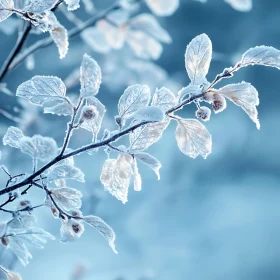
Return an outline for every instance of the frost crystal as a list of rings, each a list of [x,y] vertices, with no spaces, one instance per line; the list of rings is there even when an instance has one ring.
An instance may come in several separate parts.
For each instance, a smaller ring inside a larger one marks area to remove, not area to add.
[[[3,138],[3,145],[8,145],[15,148],[19,148],[20,146],[20,141],[24,136],[23,132],[18,128],[16,127],[10,126],[7,131]]]
[[[55,168],[52,168],[48,176],[48,180],[51,181],[63,178],[66,179],[74,179],[81,182],[85,182],[84,177],[84,173],[78,168],[72,165],[61,163],[63,164],[58,164],[53,167]]]
[[[0,22],[4,21],[6,19],[12,14],[13,14],[13,12],[8,10],[1,10],[4,9],[8,9],[12,10],[14,8],[14,4],[13,0],[0,0]]]
[[[52,37],[56,45],[57,45],[60,57],[60,59],[63,59],[66,55],[68,51],[68,46],[69,46],[67,30],[60,24],[59,24],[50,30],[51,37]]]
[[[26,11],[38,14],[42,13],[48,10],[50,10],[54,7],[57,2],[57,0],[29,0],[29,5],[23,9],[26,10]]]
[[[78,9],[80,6],[80,0],[65,0],[66,5],[67,4],[69,12],[70,11],[72,11]]]

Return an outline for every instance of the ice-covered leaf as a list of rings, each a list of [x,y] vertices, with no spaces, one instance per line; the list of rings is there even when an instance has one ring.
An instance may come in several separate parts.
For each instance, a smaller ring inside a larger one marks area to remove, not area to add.
[[[63,187],[61,188],[54,189],[51,191],[52,195],[52,196],[58,205],[59,206],[65,211],[68,211],[81,208],[82,204],[81,197],[82,199],[82,193],[74,188]]]
[[[235,104],[241,107],[248,115],[251,119],[256,125],[259,130],[260,128],[260,124],[258,118],[258,113],[256,108],[259,104],[258,92],[257,91],[252,85],[248,83],[242,82],[243,83],[235,84],[231,84],[219,89],[217,93],[223,95]]]
[[[157,20],[153,15],[145,13],[143,13],[133,18],[129,23],[130,28],[135,28],[133,29],[139,30],[153,36],[156,39],[162,42],[167,43],[171,43],[172,41],[171,37],[170,36],[166,30],[162,28]]]
[[[14,13],[11,11],[14,7],[14,1],[12,0],[0,0],[0,22],[4,21],[6,19],[12,14]]]
[[[159,107],[165,112],[173,107],[177,104],[177,100],[175,96],[168,88],[164,87],[160,88],[162,89],[156,89],[156,90],[153,96],[152,103],[153,106],[157,106]]]
[[[3,138],[3,145],[8,145],[15,148],[19,148],[20,146],[20,141],[24,136],[23,132],[18,128],[16,127],[10,126],[7,131]]]
[[[115,233],[111,227],[100,218],[96,216],[86,216],[83,218],[86,223],[93,227],[104,236],[104,238],[108,241],[109,245],[116,254],[118,253],[115,248],[115,241],[116,237]]]
[[[235,9],[242,12],[249,12],[252,8],[252,0],[225,0],[225,2],[226,2]]]
[[[20,144],[19,146],[22,152],[31,155],[33,158],[42,160],[43,161],[50,159],[56,156],[57,152],[57,145],[53,138],[48,137],[44,137],[40,135],[35,135],[31,138],[32,137],[27,137],[25,136],[20,139]]]
[[[108,53],[111,49],[111,47],[107,41],[107,40],[105,37],[104,32],[100,31],[98,28],[94,27],[90,27],[90,28],[85,29],[81,34],[82,39],[95,51],[102,53]]]
[[[81,122],[82,120],[81,127],[92,132],[95,140],[99,131],[101,127],[103,118],[105,114],[106,110],[105,107],[97,98],[93,97],[90,97],[86,99],[86,103],[88,107],[91,106],[93,106],[95,113],[95,115],[89,118],[83,117],[82,115]]]
[[[47,76],[34,76],[33,78],[23,83],[17,88],[16,95],[24,98],[28,100],[32,103],[36,105],[43,106],[45,102],[60,101],[60,102],[66,99],[65,95],[66,93],[66,88],[62,80],[57,77]]]
[[[66,3],[69,11],[72,11],[78,9],[80,6],[80,0],[65,0]]]
[[[50,34],[55,43],[58,48],[60,59],[63,59],[66,55],[68,51],[69,42],[68,41],[68,34],[66,28],[60,24],[50,30]]]
[[[82,64],[80,68],[80,72],[81,92],[80,90],[81,97],[86,97],[95,95],[98,93],[101,83],[102,77],[101,70],[97,62],[88,55],[84,53]]]
[[[150,100],[150,90],[148,86],[144,85],[140,85],[136,84],[136,85],[129,86],[124,92],[124,94],[120,97],[118,105],[118,108],[119,116],[124,119],[132,117],[133,114],[139,109],[144,107],[148,105]]]
[[[146,2],[148,6],[152,11],[152,12],[158,16],[169,16],[173,14],[178,8],[179,6],[179,0],[146,0]]]
[[[30,0],[28,6],[25,7],[24,10],[37,14],[40,14],[46,11],[50,10],[54,7],[57,2],[57,0]]]
[[[273,67],[280,69],[280,51],[272,47],[264,46],[256,46],[258,47],[251,48],[244,53],[240,62],[239,62],[243,68],[244,67],[250,65],[261,65]]]
[[[144,32],[140,31],[135,31],[129,30],[126,37],[128,45],[129,45],[137,56],[143,59],[148,59],[157,60],[161,56],[163,49],[163,48],[160,42],[155,39]]]
[[[165,116],[164,112],[161,108],[154,106],[149,106],[138,109],[133,115],[134,120],[143,121],[160,122],[164,120]]]
[[[73,108],[70,103],[66,102],[61,102],[54,105],[55,106],[48,107],[44,107],[44,113],[46,113],[55,114],[60,116],[63,115],[63,116],[72,115],[73,111]]]
[[[52,169],[51,170],[48,176],[48,180],[51,181],[59,179],[74,179],[81,182],[85,182],[84,177],[84,173],[78,168],[72,165],[66,164],[58,164]]]
[[[195,37],[189,44],[186,49],[185,56],[185,66],[189,77],[192,83],[198,85],[204,82],[209,69],[210,64],[212,57],[212,44],[210,38],[206,34],[202,34]]]
[[[160,162],[154,157],[147,153],[142,152],[138,152],[134,154],[134,156],[137,160],[138,159],[144,163],[148,166],[154,171],[158,178],[159,181],[160,179],[160,175],[159,171],[162,166]]]
[[[138,169],[137,162],[135,158],[133,161],[133,167],[134,183],[134,190],[137,191],[141,191],[142,189],[142,179]]]
[[[106,190],[107,190],[114,196],[119,200],[125,203],[127,202],[128,190],[130,183],[132,172],[132,157],[128,155],[120,154],[118,159],[107,159],[104,163],[100,179]]]
[[[199,154],[205,159],[211,153],[212,147],[212,140],[211,136],[204,125],[195,119],[178,119],[178,125],[176,131],[176,138],[179,149],[185,154],[195,159]]]
[[[164,120],[166,121],[156,123],[152,123],[139,127],[129,134],[130,144],[130,151],[134,152],[135,151],[143,151],[156,142],[161,138],[163,132],[167,127],[169,124],[169,120]]]

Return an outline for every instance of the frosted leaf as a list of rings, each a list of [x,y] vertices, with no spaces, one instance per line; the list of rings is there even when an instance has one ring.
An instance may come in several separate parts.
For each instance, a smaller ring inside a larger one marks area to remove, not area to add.
[[[70,11],[72,11],[78,9],[80,6],[80,0],[65,0],[66,5],[67,4],[69,12]]]
[[[148,86],[144,85],[140,85],[136,84],[128,87],[120,98],[119,100],[118,107],[119,116],[122,118],[129,118],[139,109],[144,107],[148,105],[150,100],[150,90]]]
[[[137,56],[143,59],[151,59],[156,60],[161,56],[163,49],[162,45],[155,39],[145,33],[141,31],[134,31],[130,30],[127,34],[127,42]]]
[[[256,65],[254,64],[275,67],[279,69],[280,69],[280,51],[272,47],[264,46],[256,46],[258,47],[251,48],[244,53],[240,62],[239,62],[243,68],[244,67],[250,65]]]
[[[62,223],[60,231],[61,237],[61,242],[73,242],[80,238],[82,234],[84,231],[84,225],[80,222],[75,219],[76,220],[70,219],[66,221],[62,220],[61,219]]]
[[[101,83],[102,76],[100,67],[99,66],[96,61],[86,54],[84,54],[82,64],[80,68],[80,75],[81,89],[80,93],[81,97],[86,97],[95,95],[98,93]]]
[[[116,254],[118,253],[115,248],[115,241],[116,237],[115,233],[111,227],[100,218],[96,216],[86,216],[83,218],[86,223],[93,227],[104,236],[104,238],[108,241],[109,245]]]
[[[52,196],[58,205],[60,207],[65,211],[69,211],[74,209],[78,209],[81,208],[82,204],[81,197],[82,199],[82,193],[74,188],[63,187],[61,188],[51,190]]]
[[[13,0],[0,0],[0,22],[4,21],[6,19],[12,14],[14,13],[12,11],[4,10],[2,9],[8,9],[12,10],[14,8],[14,4]]]
[[[94,106],[96,113],[95,117],[91,119],[87,119],[83,118],[83,122],[81,124],[81,128],[83,128],[92,132],[94,136],[94,140],[96,138],[99,131],[101,127],[103,118],[105,114],[106,110],[105,107],[97,98],[93,97],[90,97],[86,99],[86,101],[87,105]]]
[[[165,119],[165,115],[164,111],[160,108],[155,106],[149,106],[138,109],[133,115],[134,120],[145,121],[157,122],[162,121]]]
[[[23,153],[26,153],[32,156],[33,158],[38,159],[45,161],[49,159],[54,157],[57,153],[57,145],[53,138],[48,137],[44,137],[40,135],[35,135],[31,138],[25,136],[21,138],[20,143],[20,148]]]
[[[7,276],[7,280],[22,280],[21,276],[20,275],[8,270],[0,265],[0,270]]]
[[[248,115],[251,119],[256,125],[259,130],[260,128],[260,124],[258,118],[258,113],[256,108],[259,104],[258,92],[257,91],[252,85],[248,83],[242,82],[243,83],[235,84],[231,84],[219,89],[216,93],[223,95],[231,101],[238,106],[240,106]]]
[[[20,146],[20,141],[24,136],[23,132],[18,128],[16,127],[10,126],[7,131],[3,138],[3,145],[8,145],[15,148],[19,148]]]
[[[160,88],[162,89],[156,89],[156,90],[153,96],[152,103],[153,106],[157,106],[159,107],[165,112],[173,107],[177,104],[177,100],[175,96],[168,88],[164,87]]]
[[[44,12],[39,14],[37,13],[28,13],[28,17],[23,16],[24,19],[30,21],[33,25],[37,27],[43,32],[47,32],[51,30],[56,26],[58,25],[58,21],[54,13],[48,10]]]
[[[74,179],[81,182],[85,182],[83,173],[79,168],[72,166],[74,165],[62,164],[58,164],[60,165],[55,165],[53,169],[52,168],[48,176],[48,180],[51,181],[59,179]]]
[[[50,10],[54,7],[57,2],[57,0],[29,0],[29,2],[28,6],[24,8],[24,10],[30,12],[38,14],[40,14],[48,10]]]
[[[196,85],[203,83],[208,72],[212,56],[212,44],[210,38],[206,34],[202,34],[195,37],[189,44],[186,49],[185,56],[185,66],[189,77],[192,83]]]
[[[147,153],[142,152],[138,152],[134,154],[134,156],[137,160],[138,159],[144,163],[148,166],[154,171],[157,176],[158,180],[160,180],[160,175],[159,170],[162,166],[160,162],[154,157]]]
[[[102,32],[104,34],[105,38],[105,39],[112,49],[120,49],[123,47],[125,40],[125,28],[123,28],[113,25],[109,22],[105,20],[101,20],[99,21],[98,21],[96,26],[98,30]],[[115,22],[114,19],[113,22]]]
[[[133,167],[134,183],[134,190],[137,191],[141,191],[142,189],[142,179],[138,169],[137,162],[135,158],[133,161]]]
[[[153,123],[141,126],[129,134],[130,144],[130,151],[143,151],[156,142],[161,138],[163,132],[167,127],[169,124],[169,120],[167,120],[163,122]]]
[[[36,105],[43,106],[45,102],[58,101],[62,101],[66,99],[65,95],[66,93],[66,88],[62,80],[57,77],[47,76],[34,76],[33,78],[23,83],[17,88],[16,95],[24,98],[28,100],[32,103]]]
[[[225,0],[226,4],[227,3],[235,9],[242,12],[249,12],[252,8],[252,0]]]
[[[188,97],[192,97],[197,96],[201,94],[202,94],[202,88],[198,85],[189,84],[187,87],[183,87],[178,93],[179,97],[180,95],[180,100],[183,100],[186,96]]]
[[[179,6],[179,0],[146,0],[146,2],[148,6],[152,11],[152,12],[158,16],[169,16],[173,14],[178,8]]]
[[[102,53],[108,53],[111,49],[111,47],[107,41],[103,32],[102,32],[98,29],[95,27],[92,27],[85,29],[81,34],[82,39],[95,51]]]
[[[152,36],[158,40],[165,43],[171,43],[172,41],[171,37],[170,36],[166,30],[162,28],[157,20],[154,16],[150,14],[145,13],[137,16],[130,20],[129,24],[130,28],[133,28],[139,30]]]
[[[49,137],[43,137],[40,135],[35,135],[32,137],[32,141],[35,148],[35,152],[34,157],[41,160],[46,160],[55,157],[55,156],[57,153],[57,145],[54,139]]]
[[[44,113],[46,113],[55,114],[60,116],[63,115],[63,116],[72,115],[73,111],[73,107],[67,102],[60,102],[53,106],[49,107],[44,107]]]
[[[178,125],[176,131],[176,138],[179,149],[185,154],[190,157],[195,158],[200,154],[205,160],[211,152],[212,146],[212,140],[211,136],[204,125],[195,119],[178,119]]]
[[[119,200],[121,200],[124,204],[127,202],[128,190],[132,173],[132,169],[131,165],[132,161],[132,157],[128,155],[121,154],[117,159],[107,159],[104,163],[100,179],[106,190],[107,190],[114,196]]]
[[[58,48],[60,59],[63,59],[66,55],[68,51],[69,42],[68,41],[68,35],[67,31],[64,26],[63,26],[60,24],[56,26],[51,30],[50,29],[50,34],[55,43]]]

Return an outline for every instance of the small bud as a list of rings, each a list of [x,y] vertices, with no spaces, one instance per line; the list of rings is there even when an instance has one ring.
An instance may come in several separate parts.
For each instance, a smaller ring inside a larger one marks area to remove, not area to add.
[[[207,107],[203,106],[199,108],[196,112],[196,117],[204,121],[209,121],[210,119],[211,114],[211,110]]]
[[[214,94],[212,104],[213,109],[216,114],[221,112],[225,109],[227,104],[226,105],[226,101],[225,97],[222,96],[218,94]]]
[[[4,246],[8,246],[8,239],[4,237],[1,238],[1,242]]]
[[[82,218],[83,216],[81,211],[77,210],[73,210],[71,214],[74,218],[75,217]]]
[[[95,107],[93,106],[87,105],[83,107],[82,110],[80,121],[80,123],[84,122],[86,120],[91,120],[95,118],[98,114],[98,113]]]

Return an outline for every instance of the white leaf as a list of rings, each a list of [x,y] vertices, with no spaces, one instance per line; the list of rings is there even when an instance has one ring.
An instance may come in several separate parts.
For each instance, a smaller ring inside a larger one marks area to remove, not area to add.
[[[19,148],[20,146],[20,142],[21,140],[24,136],[23,132],[18,128],[16,127],[10,126],[7,131],[3,138],[3,145],[8,145],[15,148]]]
[[[137,16],[130,20],[129,24],[130,28],[135,28],[133,29],[139,30],[152,36],[158,40],[165,43],[170,43],[173,41],[172,40],[170,36],[166,30],[162,28],[157,20],[153,15],[145,13],[144,13]]]
[[[57,45],[60,57],[60,59],[63,59],[66,55],[68,51],[69,42],[68,41],[68,34],[66,29],[65,28],[65,27],[60,24],[51,29],[50,32],[50,34],[56,45]]]
[[[171,15],[178,9],[179,5],[179,0],[146,0],[146,2],[149,7],[152,11],[152,12],[158,16],[169,16]]]
[[[46,113],[55,114],[60,116],[63,115],[63,116],[72,115],[73,111],[73,107],[67,102],[60,102],[53,106],[49,107],[44,107],[44,113]]]
[[[248,83],[242,82],[243,83],[235,84],[231,84],[219,89],[217,93],[225,96],[226,97],[235,104],[241,107],[248,115],[251,119],[256,125],[259,130],[260,128],[260,124],[258,118],[258,113],[256,108],[259,104],[258,92],[257,91],[252,85]]]
[[[209,69],[210,64],[212,57],[212,44],[210,38],[206,34],[202,34],[195,37],[189,44],[186,49],[185,58],[185,66],[189,77],[192,83],[198,85],[204,82]]]
[[[62,80],[57,77],[47,76],[34,76],[33,78],[23,83],[17,88],[16,95],[24,98],[28,100],[32,103],[36,105],[43,106],[45,102],[57,101],[61,101],[65,100],[66,88]]]
[[[204,125],[195,119],[178,119],[178,125],[176,131],[176,138],[179,149],[185,154],[195,159],[199,154],[205,159],[211,153],[212,145],[212,141],[211,136]]]
[[[100,67],[99,66],[97,62],[88,55],[84,53],[82,64],[80,68],[80,72],[81,92],[81,97],[86,97],[90,96],[95,95],[98,93],[101,83],[102,76]]]
[[[35,150],[34,153],[34,157],[37,159],[44,160],[42,161],[47,160],[53,158],[57,153],[57,145],[54,139],[49,137],[44,137],[40,135],[34,135],[32,138],[32,142],[34,146]]]
[[[254,64],[275,67],[279,69],[280,69],[280,51],[272,47],[264,46],[256,46],[258,47],[251,48],[244,53],[240,62],[239,62],[243,68],[244,67],[250,65],[256,65]]]
[[[147,106],[150,100],[150,90],[148,86],[144,85],[136,85],[138,84],[130,86],[124,91],[124,94],[120,97],[118,105],[118,109],[119,115],[122,118],[130,118],[137,110],[146,106]]]
[[[78,168],[71,165],[65,164],[61,164],[54,166],[53,170],[52,168],[48,176],[48,180],[51,181],[64,178],[65,179],[74,179],[81,182],[85,182],[83,172]]]
[[[35,152],[36,153],[34,144],[33,143],[32,138],[24,136],[25,137],[21,138],[20,143],[20,147],[19,147],[22,152],[28,154],[32,157],[34,157]]]
[[[48,10],[50,10],[54,7],[57,2],[57,0],[30,0],[28,6],[23,9],[26,10],[26,11],[38,14],[40,14]]]
[[[135,158],[139,159],[140,160],[152,169],[156,174],[158,178],[159,181],[160,179],[160,175],[159,170],[162,166],[160,162],[154,157],[147,153],[142,152],[138,152],[134,154]]]
[[[161,138],[163,132],[167,127],[169,124],[169,120],[167,119],[166,121],[153,124],[153,123],[141,126],[129,134],[130,144],[130,151],[143,151],[156,142]]]
[[[21,276],[20,275],[8,270],[0,265],[0,270],[5,273],[6,277],[7,275],[7,280],[22,280]]]
[[[177,100],[175,96],[168,88],[164,87],[160,88],[162,89],[156,89],[156,90],[153,96],[152,103],[153,106],[157,106],[159,107],[165,112],[173,107],[177,104]]]
[[[93,227],[102,234],[107,241],[108,241],[109,245],[116,254],[118,253],[115,248],[115,244],[114,243],[116,238],[115,233],[111,227],[100,218],[96,216],[86,216],[83,218],[86,223]]]
[[[143,59],[151,59],[156,60],[161,56],[163,49],[162,45],[155,39],[145,33],[141,31],[135,31],[129,30],[127,33],[127,37],[126,37],[128,45],[129,45],[137,56]]]
[[[91,119],[86,119],[84,118],[82,123],[81,124],[81,128],[83,128],[92,132],[94,136],[94,139],[96,139],[98,133],[101,127],[103,118],[105,114],[106,110],[105,107],[97,98],[93,97],[90,97],[86,99],[86,101],[87,105],[94,106],[96,113],[95,117]]]
[[[45,12],[41,13],[28,13],[28,17],[25,17],[23,14],[23,18],[29,21],[35,26],[36,26],[43,32],[47,32],[51,30],[59,24],[59,23],[54,13],[51,11],[46,10]]]
[[[101,20],[97,22],[96,26],[99,31],[103,33],[106,41],[110,46],[111,48],[116,49],[120,49],[123,47],[125,40],[125,29],[111,24],[111,23],[105,20]],[[111,20],[114,22],[115,22],[115,20]]]
[[[68,7],[68,10],[71,11],[78,9],[80,6],[80,0],[65,0],[66,3]]]
[[[132,161],[132,157],[128,155],[121,154],[117,159],[107,159],[104,163],[100,179],[106,190],[107,190],[114,196],[119,200],[121,200],[124,204],[127,202],[128,190],[132,173],[132,166],[131,168]]]
[[[140,121],[144,121],[159,122],[163,121],[165,117],[165,115],[162,109],[158,107],[154,106],[149,106],[141,108],[134,113],[133,116],[134,119]]]
[[[8,11],[11,10],[14,8],[14,4],[13,0],[0,0],[0,22],[4,21],[6,19],[12,14],[14,13],[12,11]],[[4,9],[10,9],[9,10],[3,10]]]
[[[102,53],[108,53],[111,49],[111,47],[107,41],[103,32],[101,32],[98,28],[94,27],[90,27],[90,28],[85,29],[81,34],[82,39],[95,51]]]
[[[81,208],[82,204],[81,197],[82,199],[82,193],[74,188],[63,187],[61,188],[51,190],[52,196],[58,205],[59,206],[65,211],[70,211],[72,210]]]
[[[137,191],[141,191],[142,189],[142,181],[141,176],[139,172],[136,159],[134,159],[133,162],[133,166],[134,182],[134,190]]]
[[[225,2],[226,2],[230,5],[235,9],[242,12],[249,12],[252,8],[252,0],[225,0]]]

